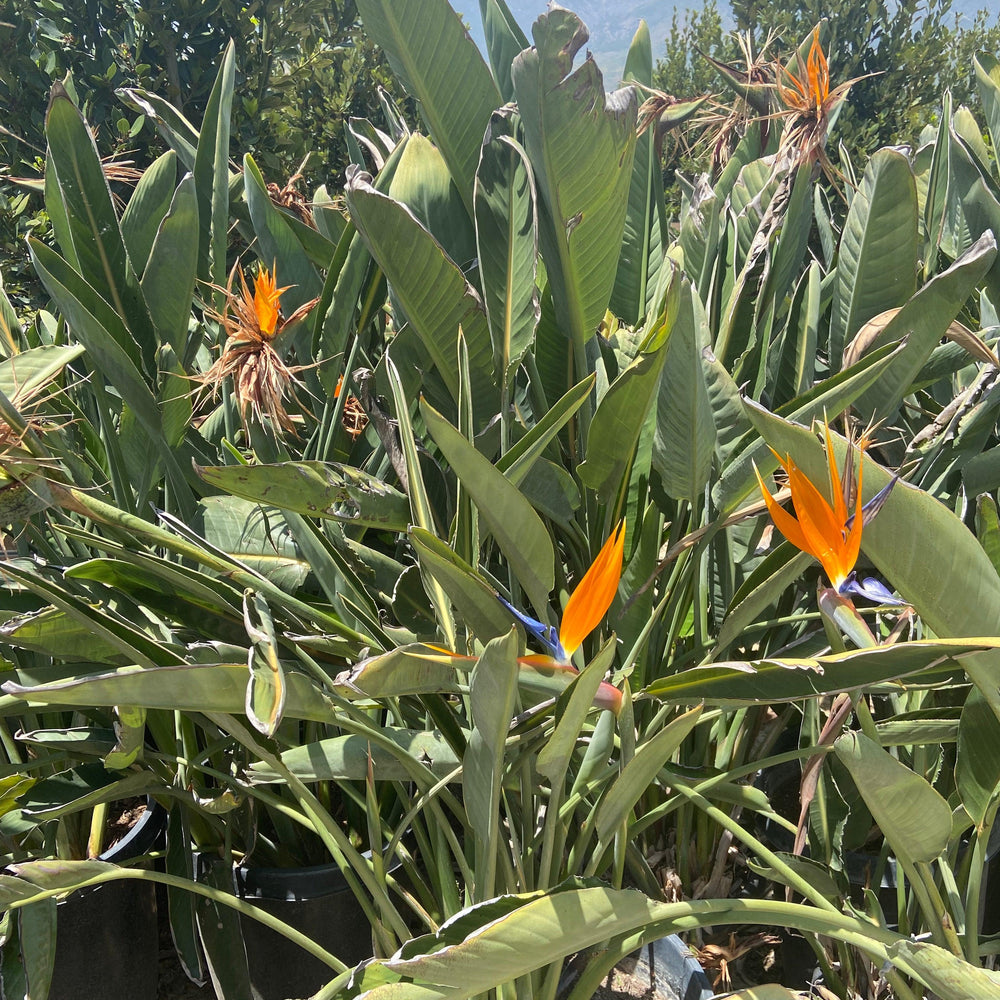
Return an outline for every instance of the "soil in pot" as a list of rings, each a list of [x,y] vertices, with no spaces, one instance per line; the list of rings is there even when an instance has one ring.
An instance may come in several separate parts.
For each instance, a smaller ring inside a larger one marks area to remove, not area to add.
[[[129,879],[112,882],[78,891],[59,904],[57,911],[56,953],[49,996],[50,1000],[156,1000],[159,953],[155,885]],[[153,850],[164,829],[166,816],[162,808],[154,804],[149,807],[142,800],[129,806],[130,818],[122,819],[123,811],[116,811],[118,840],[100,855],[100,860],[123,865]]]

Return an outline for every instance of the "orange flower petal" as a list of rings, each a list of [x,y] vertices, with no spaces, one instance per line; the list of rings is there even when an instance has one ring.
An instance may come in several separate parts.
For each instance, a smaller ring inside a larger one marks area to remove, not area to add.
[[[764,499],[773,522],[784,537],[796,547],[818,559],[798,522],[794,517],[778,504],[767,488],[754,463],[754,469]]]
[[[279,313],[279,306],[281,295],[285,289],[277,289],[276,284],[276,270],[272,273],[262,266],[255,280],[253,307],[262,333],[268,337],[272,337],[276,329]]]
[[[571,595],[562,616],[559,639],[565,653],[570,656],[602,620],[616,595],[622,569],[625,532],[625,523],[623,519],[604,544],[594,561]]]
[[[789,476],[795,510],[800,525],[811,545],[811,552],[822,564],[834,587],[839,587],[853,566],[845,566],[843,524],[837,522],[835,515],[829,504],[808,478],[794,464],[790,463]]]
[[[829,484],[831,495],[833,499],[833,507],[836,520],[842,525],[846,524],[848,516],[844,489],[837,466],[833,448],[829,425],[824,421],[824,432],[829,473]]]

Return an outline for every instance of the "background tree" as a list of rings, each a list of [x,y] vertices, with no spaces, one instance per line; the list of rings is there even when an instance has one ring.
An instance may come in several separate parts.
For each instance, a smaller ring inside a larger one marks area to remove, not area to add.
[[[779,36],[774,52],[787,54],[822,18],[829,20],[824,46],[830,63],[832,83],[873,73],[854,85],[837,122],[836,141],[843,141],[848,149],[863,156],[883,145],[911,141],[935,114],[945,88],[950,87],[956,103],[978,104],[970,59],[975,50],[1000,51],[1000,15],[982,10],[971,27],[962,26],[951,0],[872,0],[864,5],[848,0],[731,0],[736,30],[750,34],[758,50],[772,30]],[[738,53],[734,39],[723,30],[716,0],[707,0],[702,8],[675,20],[666,41],[666,53],[657,65],[654,84],[672,94],[705,89],[723,90],[720,80],[697,55],[697,48],[722,61],[733,61]]]

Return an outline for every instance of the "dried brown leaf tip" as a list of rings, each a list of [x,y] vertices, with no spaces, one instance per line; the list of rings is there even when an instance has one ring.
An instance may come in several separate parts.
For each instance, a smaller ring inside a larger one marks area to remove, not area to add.
[[[277,288],[276,269],[269,270],[262,266],[257,275],[252,293],[240,268],[237,264],[231,271],[225,292],[226,300],[222,312],[208,310],[208,315],[220,323],[227,335],[220,357],[200,379],[210,389],[214,397],[225,380],[231,377],[242,419],[246,422],[248,412],[263,424],[266,417],[273,426],[295,434],[295,425],[284,406],[287,399],[297,400],[295,389],[300,383],[296,374],[308,366],[288,366],[272,345],[288,326],[305,316],[319,299],[306,302],[279,324],[281,295],[291,286]],[[240,292],[233,291],[237,274],[240,282]]]
[[[369,423],[369,419],[359,399],[349,392],[345,397],[341,420],[342,425],[353,440],[361,435]],[[334,397],[339,398],[342,394],[344,377],[340,376],[334,391]]]
[[[297,183],[304,178],[302,172],[305,162],[282,188],[276,182],[271,182],[266,185],[266,189],[271,202],[276,206],[292,213],[302,222],[311,228],[316,228],[311,208],[308,199],[297,189]]]

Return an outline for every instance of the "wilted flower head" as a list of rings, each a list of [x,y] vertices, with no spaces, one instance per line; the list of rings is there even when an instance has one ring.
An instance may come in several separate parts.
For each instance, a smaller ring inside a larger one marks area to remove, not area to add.
[[[782,149],[794,158],[799,165],[817,161],[829,176],[833,171],[825,153],[826,138],[832,112],[844,99],[850,87],[865,76],[857,77],[842,83],[831,90],[829,67],[819,39],[819,26],[814,29],[812,44],[806,61],[796,52],[797,74],[778,62],[775,67],[775,83],[780,100],[784,107],[782,114],[791,119],[782,139]]]
[[[210,387],[214,395],[227,377],[232,377],[235,394],[242,418],[246,420],[248,410],[261,422],[267,417],[280,428],[294,432],[294,425],[284,406],[286,397],[295,398],[296,374],[307,366],[287,366],[271,343],[292,323],[306,315],[318,300],[314,299],[302,305],[279,326],[281,296],[290,286],[277,288],[276,269],[259,268],[252,294],[238,263],[231,271],[225,292],[226,302],[221,312],[209,311],[209,315],[221,324],[227,336],[220,357],[200,379]],[[240,293],[234,293],[233,287],[237,273],[240,281]]]

